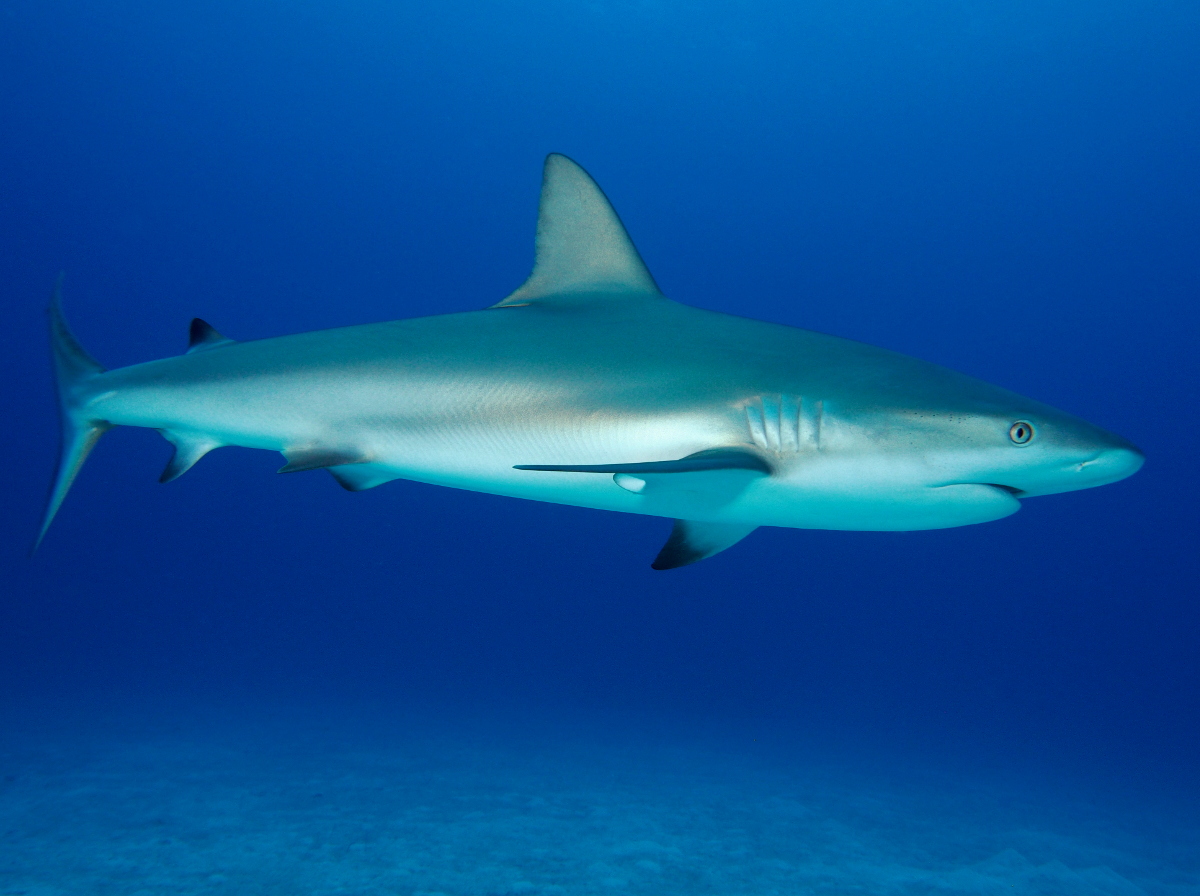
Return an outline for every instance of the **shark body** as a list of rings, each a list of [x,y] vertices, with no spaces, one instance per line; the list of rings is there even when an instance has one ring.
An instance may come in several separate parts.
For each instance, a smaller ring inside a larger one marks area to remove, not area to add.
[[[401,478],[522,498],[674,518],[676,526],[653,566],[671,569],[713,555],[761,526],[899,531],[987,522],[1016,512],[1022,498],[1101,485],[1133,474],[1144,460],[1134,445],[1078,418],[951,370],[889,351],[805,330],[688,307],[662,296],[604,194],[583,169],[562,155],[550,155],[544,171],[533,274],[513,295],[485,310],[335,329],[249,342],[227,340],[202,321],[194,320],[187,354],[105,372],[69,332],[56,295],[51,307],[51,330],[65,436],[39,542],[92,446],[106,429],[119,424],[156,428],[176,447],[161,480],[177,478],[212,448],[233,445],[281,451],[287,461],[281,472],[327,468],[344,487],[356,491]]]

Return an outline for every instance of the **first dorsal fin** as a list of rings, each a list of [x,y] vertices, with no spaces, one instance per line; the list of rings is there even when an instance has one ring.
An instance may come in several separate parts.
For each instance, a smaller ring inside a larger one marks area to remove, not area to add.
[[[594,180],[577,164],[562,154],[550,154],[545,161],[535,244],[535,262],[533,272],[522,286],[494,307],[570,302],[583,295],[602,293],[617,297],[663,298],[661,293],[611,204]]]
[[[204,320],[199,318],[194,318],[191,322],[189,329],[189,342],[187,353],[201,351],[236,342],[224,336]]]

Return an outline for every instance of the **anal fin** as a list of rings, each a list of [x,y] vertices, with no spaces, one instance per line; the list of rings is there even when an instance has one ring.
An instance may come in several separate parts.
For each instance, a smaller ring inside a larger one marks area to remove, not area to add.
[[[214,448],[221,447],[221,443],[205,436],[176,433],[164,430],[159,431],[174,447],[173,454],[159,477],[159,482],[164,483],[174,480],[186,472],[205,455]]]
[[[670,537],[651,565],[653,569],[662,570],[682,567],[714,555],[732,546],[754,531],[757,526],[703,522],[679,519],[675,521]]]

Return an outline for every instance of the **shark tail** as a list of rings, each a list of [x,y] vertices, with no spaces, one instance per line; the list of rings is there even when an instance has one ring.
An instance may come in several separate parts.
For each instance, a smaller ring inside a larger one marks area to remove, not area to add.
[[[33,547],[36,551],[87,457],[103,433],[112,427],[107,421],[90,418],[86,410],[87,400],[94,391],[91,381],[105,371],[82,347],[70,330],[61,309],[61,275],[48,308],[51,345],[61,424],[61,441],[58,465],[47,501],[41,527]]]

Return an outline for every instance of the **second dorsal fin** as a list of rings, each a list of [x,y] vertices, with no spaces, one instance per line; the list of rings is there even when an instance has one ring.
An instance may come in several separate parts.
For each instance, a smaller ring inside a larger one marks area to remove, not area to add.
[[[201,351],[232,343],[236,341],[225,337],[203,319],[195,318],[191,322],[189,329],[189,342],[187,353]]]
[[[617,297],[663,298],[661,293],[611,204],[594,180],[577,164],[562,154],[550,154],[545,161],[535,244],[535,262],[533,272],[524,284],[495,307],[568,302],[582,295],[608,294]]]

